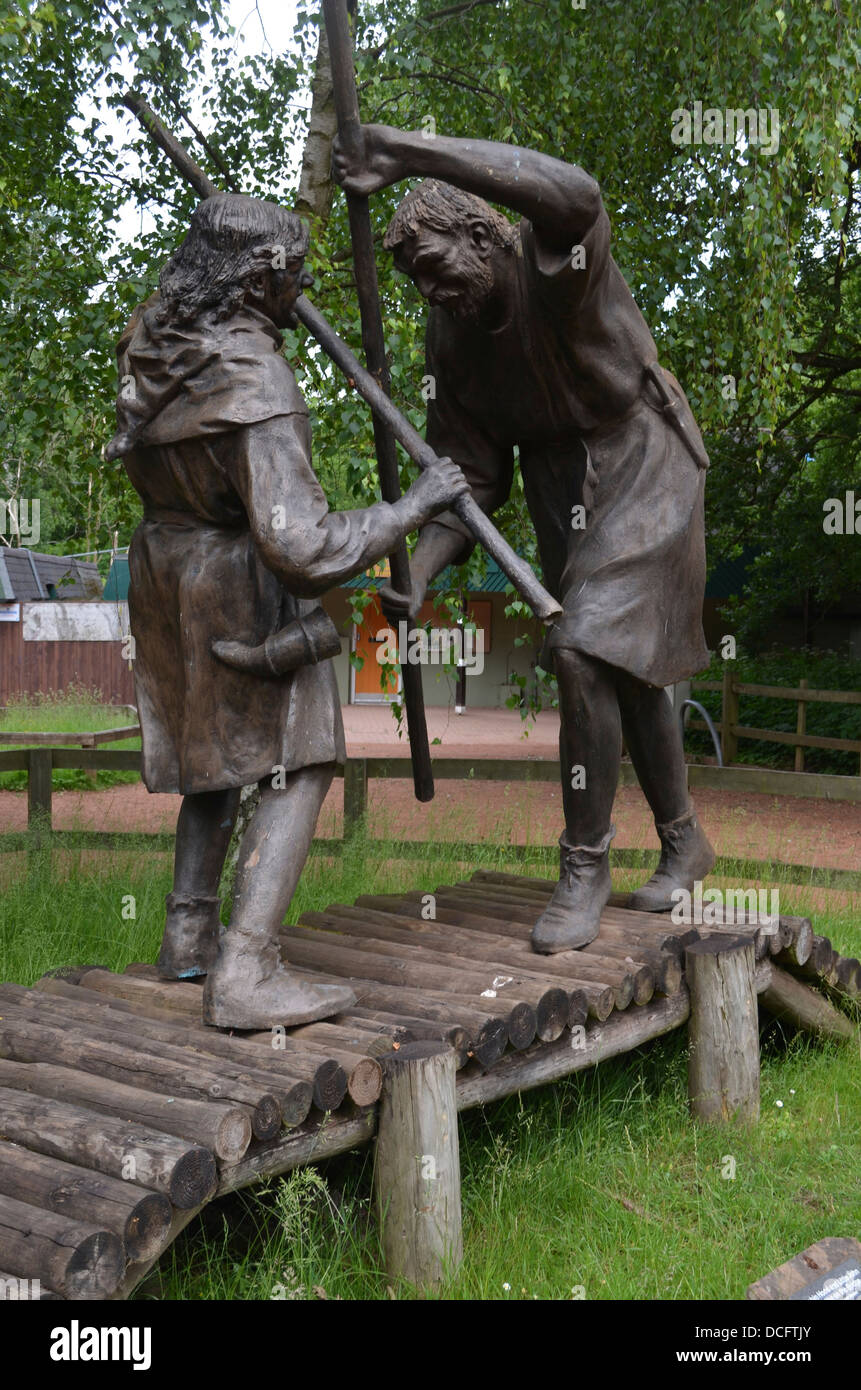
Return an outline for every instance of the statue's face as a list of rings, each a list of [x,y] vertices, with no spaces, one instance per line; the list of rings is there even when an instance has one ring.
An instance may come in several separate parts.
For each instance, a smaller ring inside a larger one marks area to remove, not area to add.
[[[457,320],[468,322],[478,320],[490,301],[494,282],[489,243],[474,230],[459,229],[451,234],[422,229],[416,236],[398,247],[395,259],[396,267],[411,277],[422,295],[432,305],[440,307]]]
[[[298,256],[287,261],[283,269],[273,269],[267,272],[259,285],[251,287],[247,296],[248,302],[268,317],[280,329],[295,326],[296,321],[293,312],[295,302],[304,289],[313,284],[313,277],[304,270],[304,257]]]

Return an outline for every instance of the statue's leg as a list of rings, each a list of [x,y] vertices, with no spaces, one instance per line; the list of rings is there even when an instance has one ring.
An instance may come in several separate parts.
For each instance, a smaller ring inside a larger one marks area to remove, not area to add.
[[[220,791],[185,795],[177,823],[173,890],[166,899],[167,910],[166,925],[158,962],[159,973],[170,980],[205,975],[215,959],[220,925],[218,891],[220,877],[239,803],[239,788]]]
[[[616,688],[617,672],[607,664],[577,651],[558,649],[554,652],[561,716],[560,755],[566,828],[560,840],[560,879],[548,904],[532,931],[532,948],[545,954],[587,945],[598,935],[601,912],[610,895],[609,845],[616,829],[610,824],[621,759],[621,721]]]
[[[631,897],[629,905],[639,910],[654,911],[670,910],[678,900],[671,895],[680,888],[692,893],[695,881],[704,879],[713,866],[716,855],[697,819],[688,791],[680,722],[665,692],[625,673],[620,675],[618,690],[625,739],[641,786],[653,812],[662,850],[658,868],[650,880]]]
[[[355,994],[346,986],[314,984],[290,974],[281,961],[278,935],[308,854],[319,814],[334,773],[334,763],[303,768],[287,776],[285,788],[274,788],[268,778],[260,783],[260,801],[242,839],[236,873],[232,919],[220,943],[218,959],[208,976],[204,992],[204,1021],[214,1026],[253,1029],[304,1023],[336,1013],[355,1003]]]

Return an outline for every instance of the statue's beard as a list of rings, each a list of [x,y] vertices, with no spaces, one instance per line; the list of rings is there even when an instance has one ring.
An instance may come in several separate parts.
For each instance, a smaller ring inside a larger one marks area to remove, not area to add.
[[[463,289],[451,303],[443,305],[446,312],[459,321],[471,324],[478,323],[486,312],[491,300],[494,283],[494,273],[489,261],[472,256],[462,269]]]

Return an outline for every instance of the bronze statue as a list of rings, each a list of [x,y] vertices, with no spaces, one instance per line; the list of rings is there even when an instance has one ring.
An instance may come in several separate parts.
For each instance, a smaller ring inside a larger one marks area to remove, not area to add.
[[[425,370],[433,383],[427,414],[427,440],[435,450],[460,462],[477,501],[489,514],[509,496],[517,446],[526,500],[536,529],[545,585],[564,607],[545,644],[558,680],[561,721],[560,749],[565,819],[558,886],[531,934],[535,950],[547,953],[583,946],[595,938],[611,888],[609,849],[623,734],[657,825],[663,850],[657,872],[631,899],[632,907],[660,911],[672,907],[671,892],[707,875],[715,858],[689,800],[680,728],[663,687],[701,670],[709,662],[701,622],[705,569],[703,502],[707,454],[684,393],[674,376],[659,366],[652,336],[610,252],[610,226],[597,183],[580,168],[516,146],[411,133],[376,125],[362,127],[363,153],[358,157],[335,144],[334,171],[348,192],[367,195],[415,174],[426,179],[402,200],[384,242],[429,303]],[[470,554],[470,537],[450,511],[423,528],[412,562],[412,594],[385,594],[385,609],[393,620],[418,611],[432,576]],[[516,227],[483,200],[502,203],[522,216]]]
[[[205,975],[204,1021],[219,1027],[256,1028],[303,1023],[338,1012],[356,1001],[351,989],[294,976],[281,961],[277,937],[307,855],[322,803],[346,748],[331,654],[340,647],[335,629],[314,599],[382,558],[404,537],[468,491],[459,468],[447,459],[422,474],[398,503],[332,513],[311,465],[308,410],[281,349],[281,329],[294,323],[293,305],[310,278],[303,270],[308,234],[299,218],[271,202],[221,193],[199,204],[185,240],[162,271],[157,294],[136,309],[119,343],[118,431],[105,456],[122,459],[145,510],[130,547],[130,622],[135,644],[135,685],[142,732],[143,778],[149,790],[184,794],[177,829],[174,880],[158,967],[165,979]],[[261,798],[240,846],[232,919],[220,939],[218,886],[243,784],[260,784]]]

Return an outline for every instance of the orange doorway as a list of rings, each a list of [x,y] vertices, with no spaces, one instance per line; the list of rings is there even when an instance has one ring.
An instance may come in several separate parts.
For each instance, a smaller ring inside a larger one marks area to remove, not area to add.
[[[350,682],[350,703],[385,703],[398,698],[401,692],[401,678],[400,669],[385,672],[386,685],[383,685],[383,668],[378,658],[383,641],[377,639],[377,634],[386,630],[391,631],[390,624],[382,612],[379,599],[376,595],[364,611],[362,626],[354,627],[353,650],[356,657],[363,658],[360,670],[351,663]]]

